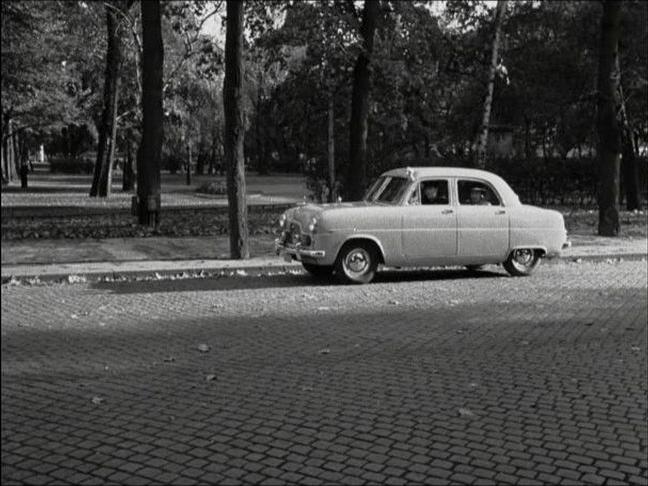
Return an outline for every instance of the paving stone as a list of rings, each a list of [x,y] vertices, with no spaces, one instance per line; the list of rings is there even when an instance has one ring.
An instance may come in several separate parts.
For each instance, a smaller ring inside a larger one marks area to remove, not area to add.
[[[457,277],[452,269],[411,276],[383,274],[371,286],[351,287],[315,284],[302,275],[254,278],[99,283],[2,288],[3,442],[3,480],[19,482],[42,474],[59,481],[79,483],[98,480],[146,484],[155,481],[257,483],[315,482],[358,483],[368,474],[381,475],[384,483],[447,481],[554,483],[600,478],[630,482],[645,475],[645,399],[641,384],[646,382],[645,353],[628,350],[628,342],[646,342],[646,267],[629,262],[612,264],[542,265],[531,279],[497,278],[498,270],[484,278]],[[459,406],[476,412],[474,420],[457,416]],[[210,343],[210,353],[194,352],[198,343]],[[94,395],[108,397],[104,405],[91,404]],[[219,378],[207,384],[203,378],[213,371]]]

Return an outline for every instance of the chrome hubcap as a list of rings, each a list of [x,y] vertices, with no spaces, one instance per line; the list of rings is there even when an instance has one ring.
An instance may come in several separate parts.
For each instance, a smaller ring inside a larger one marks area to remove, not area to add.
[[[533,251],[528,249],[520,249],[514,251],[513,259],[515,263],[526,267],[532,264],[534,255]]]
[[[359,248],[351,251],[346,257],[344,262],[347,270],[351,273],[357,274],[361,274],[365,272],[369,267],[370,257],[366,250]]]

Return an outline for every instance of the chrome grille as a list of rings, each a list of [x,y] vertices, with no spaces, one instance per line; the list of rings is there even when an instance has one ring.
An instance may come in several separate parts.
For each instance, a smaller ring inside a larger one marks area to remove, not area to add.
[[[298,224],[294,222],[289,225],[288,229],[287,240],[290,244],[296,244],[300,242],[301,236],[301,230]]]

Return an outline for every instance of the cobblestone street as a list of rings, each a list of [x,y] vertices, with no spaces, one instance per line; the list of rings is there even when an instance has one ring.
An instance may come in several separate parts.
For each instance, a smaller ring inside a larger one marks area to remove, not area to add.
[[[498,266],[476,275],[460,269],[381,273],[371,286],[347,286],[318,282],[303,274],[244,276],[235,278],[2,286],[2,484],[207,483],[301,484],[512,483],[647,484],[647,404],[646,400],[647,274],[646,261],[543,264],[531,278],[510,278]]]

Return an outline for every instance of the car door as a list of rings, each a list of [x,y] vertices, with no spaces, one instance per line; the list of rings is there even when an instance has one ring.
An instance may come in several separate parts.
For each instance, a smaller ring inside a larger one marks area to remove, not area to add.
[[[452,262],[457,253],[457,224],[455,208],[451,203],[449,179],[444,178],[431,178],[418,182],[406,205],[403,209],[402,228],[402,246],[405,259],[411,264],[431,264],[445,262]],[[429,186],[437,186],[437,198],[433,201],[425,199],[425,189]]]
[[[510,215],[497,192],[490,184],[483,180],[458,178],[456,182],[458,199],[457,212],[458,244],[458,260],[465,263],[477,263],[500,262],[506,258],[509,247],[509,223]]]

